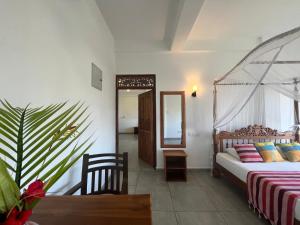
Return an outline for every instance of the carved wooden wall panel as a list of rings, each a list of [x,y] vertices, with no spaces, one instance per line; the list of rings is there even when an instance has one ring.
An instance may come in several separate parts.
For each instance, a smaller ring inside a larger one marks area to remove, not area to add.
[[[153,89],[155,86],[155,75],[117,75],[116,78],[116,84],[118,89],[127,89],[125,88],[132,89],[134,88],[139,89]]]

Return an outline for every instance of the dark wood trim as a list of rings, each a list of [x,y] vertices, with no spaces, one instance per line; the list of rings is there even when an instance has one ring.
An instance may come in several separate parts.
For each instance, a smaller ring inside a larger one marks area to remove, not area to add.
[[[157,120],[156,111],[156,78],[154,74],[154,82],[155,80],[154,86],[155,84],[153,91],[153,112],[154,110],[153,114],[154,118],[153,121],[154,137],[153,155],[154,163],[153,167],[156,169],[157,161],[157,125],[156,118]]]
[[[115,129],[116,151],[117,155],[119,152],[119,140],[118,136],[119,124],[118,118],[119,110],[119,90],[134,89],[149,89],[153,91],[153,117],[154,115],[153,124],[154,133],[153,156],[154,162],[152,166],[155,170],[156,169],[157,161],[157,156],[156,158],[157,150],[157,139],[156,118],[156,75],[154,74],[117,74],[116,77],[115,87],[116,89],[116,113],[115,117],[116,123]],[[120,80],[124,80],[125,79],[127,80],[126,84],[120,84]],[[131,79],[131,84],[130,82]]]
[[[119,110],[119,89],[116,87],[118,86],[117,82],[117,78],[116,77],[115,84],[115,88],[116,86],[115,91],[116,89],[115,98],[115,107],[116,111],[114,112],[116,112],[115,117],[115,137],[116,147],[115,145],[116,150],[116,154],[119,154],[119,139],[118,135],[119,127],[119,116],[118,118]]]
[[[186,146],[186,114],[185,95],[185,91],[161,91],[160,94],[160,140],[161,148],[185,148]],[[182,119],[182,144],[177,144],[179,145],[173,144],[175,145],[165,144],[164,141],[164,96],[166,95],[181,95],[181,99]]]

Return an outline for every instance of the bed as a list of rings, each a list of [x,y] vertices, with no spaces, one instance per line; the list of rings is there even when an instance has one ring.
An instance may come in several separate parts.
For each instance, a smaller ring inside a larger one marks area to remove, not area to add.
[[[236,185],[241,188],[247,193],[247,176],[248,172],[253,171],[300,171],[300,162],[292,163],[288,161],[284,162],[264,163],[243,163],[231,155],[225,152],[225,149],[228,148],[233,147],[234,144],[243,144],[259,142],[270,141],[277,143],[289,143],[294,140],[294,136],[292,132],[286,132],[282,133],[272,129],[263,127],[263,126],[254,125],[231,132],[222,131],[217,134],[214,134],[214,149],[213,172],[214,177],[219,177],[223,175]],[[294,225],[300,225],[300,200],[297,200],[295,206],[294,221]]]

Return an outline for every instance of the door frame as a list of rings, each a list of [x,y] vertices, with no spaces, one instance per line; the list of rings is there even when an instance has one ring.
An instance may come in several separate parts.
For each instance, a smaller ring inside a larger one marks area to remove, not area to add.
[[[153,145],[153,157],[154,161],[152,165],[154,169],[156,169],[157,161],[156,152],[157,154],[157,140],[156,117],[156,75],[154,74],[117,74],[116,77],[115,87],[116,91],[116,97],[115,104],[116,110],[115,121],[115,130],[116,148],[116,152],[118,155],[119,151],[119,137],[118,133],[119,129],[119,90],[136,89],[149,89],[153,91],[153,138],[154,136]]]

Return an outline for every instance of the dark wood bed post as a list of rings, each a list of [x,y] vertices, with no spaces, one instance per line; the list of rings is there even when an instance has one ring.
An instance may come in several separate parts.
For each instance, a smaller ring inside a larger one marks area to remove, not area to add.
[[[219,150],[218,143],[217,131],[218,130],[214,129],[213,134],[213,146],[214,150],[213,159],[213,164],[212,175],[215,177],[220,177],[221,175],[221,173],[217,166],[216,159],[217,154]]]
[[[213,159],[213,164],[212,175],[215,177],[220,177],[221,174],[219,169],[217,167],[216,160],[216,156],[218,152],[218,146],[217,129],[214,128],[213,133],[213,146],[214,150]],[[213,94],[214,98],[213,103],[213,117],[214,123],[215,125],[216,117],[216,111],[217,95],[216,82],[214,82],[214,87]]]
[[[299,124],[299,102],[295,100],[294,101],[294,121],[295,125]],[[300,141],[300,134],[299,136],[300,130],[298,126],[297,125],[295,132],[295,141],[298,142]]]

